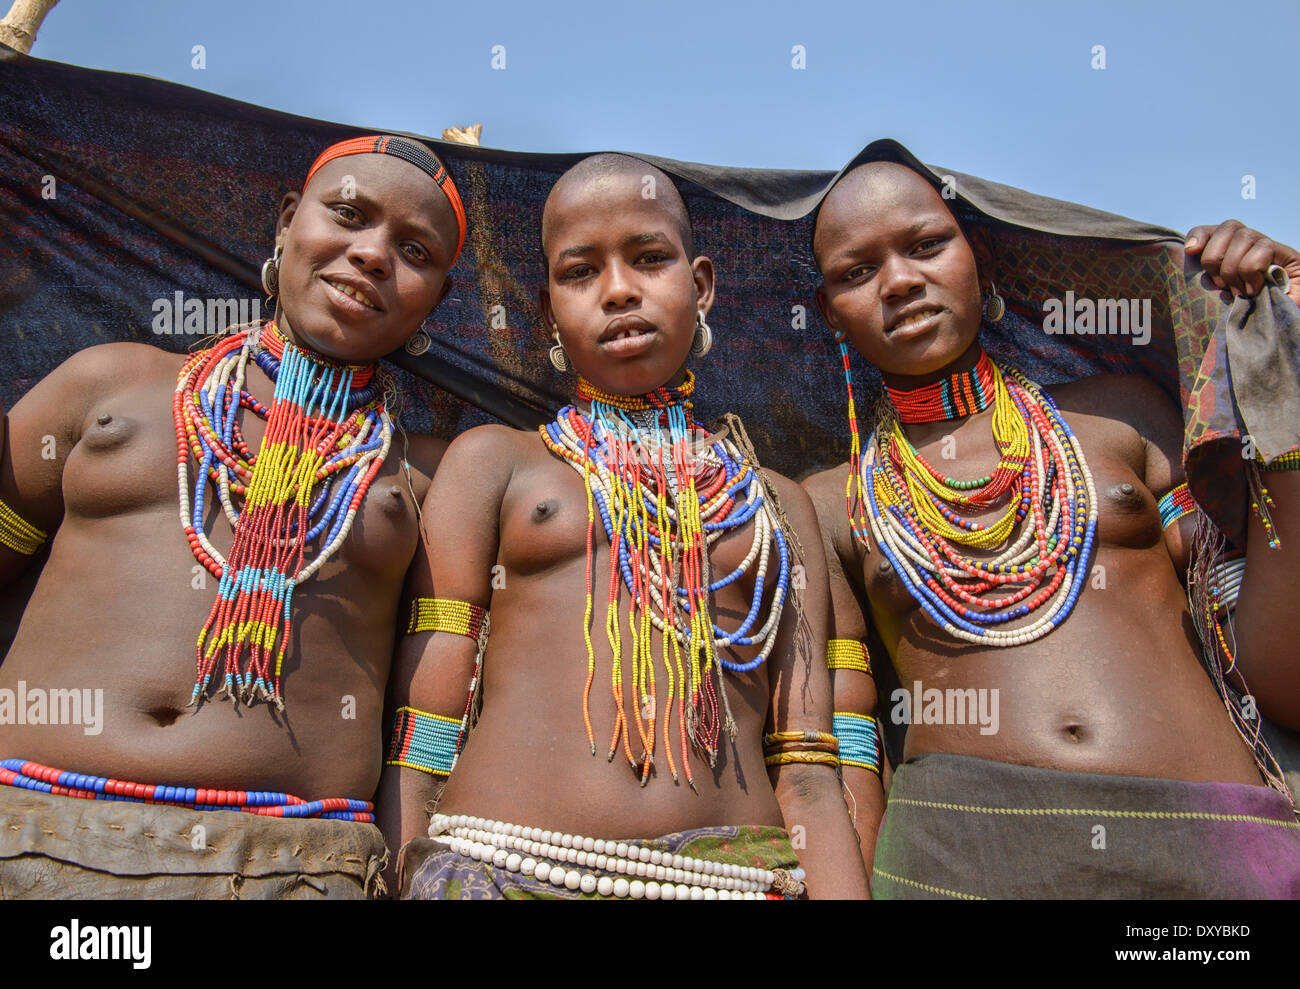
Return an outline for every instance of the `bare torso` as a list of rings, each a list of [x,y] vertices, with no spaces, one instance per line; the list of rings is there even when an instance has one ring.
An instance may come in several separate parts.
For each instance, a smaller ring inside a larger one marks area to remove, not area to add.
[[[769,716],[770,694],[768,664],[749,674],[725,673],[726,688],[738,731],[734,744],[724,738],[716,765],[712,770],[698,749],[689,751],[698,794],[687,787],[680,756],[679,720],[674,701],[670,738],[679,779],[674,783],[669,772],[662,727],[657,734],[654,770],[645,788],[621,749],[607,761],[616,709],[611,686],[612,650],[604,629],[609,585],[609,543],[597,518],[592,576],[594,605],[590,632],[596,659],[589,704],[597,752],[592,756],[583,722],[582,699],[588,666],[584,629],[588,500],[580,474],[548,452],[538,434],[499,430],[498,454],[513,459],[513,472],[500,505],[498,565],[503,568],[491,599],[491,634],[484,662],[483,713],[444,792],[439,810],[611,837],[644,837],[718,824],[783,824],[763,760],[760,740]],[[714,621],[733,629],[748,610],[755,567],[746,576],[712,595]],[[752,522],[715,542],[710,555],[715,578],[739,566],[753,540]],[[625,703],[630,717],[632,704],[628,594],[622,589],[619,620],[622,637]],[[668,689],[660,634],[655,631],[653,654],[661,721]],[[727,656],[750,659],[757,648],[729,650]],[[633,756],[641,756],[635,725],[629,730]]]
[[[858,594],[865,593],[871,615],[910,702],[914,687],[998,691],[998,731],[984,734],[978,724],[914,723],[907,730],[905,758],[926,752],[945,752],[1055,769],[1189,780],[1262,784],[1254,759],[1235,731],[1198,657],[1199,647],[1178,573],[1186,570],[1186,547],[1170,555],[1154,497],[1147,486],[1144,442],[1134,429],[1105,415],[1104,396],[1087,380],[1051,389],[1083,449],[1099,500],[1094,558],[1087,565],[1085,586],[1069,619],[1038,641],[1010,648],[987,648],[957,642],[934,624],[908,592],[878,547],[853,547],[844,510],[845,465],[808,481],[824,524],[835,525],[838,555]],[[981,476],[997,461],[987,411],[957,424],[932,424],[911,437],[919,452],[955,478]],[[889,718],[898,699],[881,695],[881,713]],[[945,433],[955,438],[946,449],[956,458],[943,459]],[[1009,625],[1014,629],[1033,622],[1032,614]]]
[[[71,770],[145,782],[285,791],[309,798],[339,796],[369,799],[381,772],[381,714],[404,579],[418,543],[416,512],[445,443],[428,437],[410,436],[408,481],[399,433],[356,518],[352,532],[334,558],[295,593],[292,640],[284,667],[284,713],[262,702],[250,708],[221,701],[187,709],[195,676],[195,641],[216,599],[217,581],[192,555],[179,522],[172,398],[182,359],[150,347],[119,348],[103,357],[104,377],[80,427],[80,437],[67,455],[62,480],[64,518],[0,675],[0,687],[103,689],[102,732],[90,736],[82,725],[0,725],[0,753]],[[205,514],[211,541],[225,555],[232,544],[231,528],[209,483]],[[240,424],[251,449],[258,449],[265,423],[245,410]],[[248,388],[267,405],[274,385],[250,363]],[[10,423],[29,420],[20,401]]]

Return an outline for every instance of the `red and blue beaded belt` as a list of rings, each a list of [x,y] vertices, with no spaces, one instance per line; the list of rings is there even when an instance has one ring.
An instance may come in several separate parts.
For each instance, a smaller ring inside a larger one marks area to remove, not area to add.
[[[282,792],[235,790],[144,784],[63,771],[20,759],[0,759],[0,783],[58,796],[179,806],[199,810],[232,810],[272,817],[330,819],[374,823],[373,803],[345,798],[332,798],[310,801]]]

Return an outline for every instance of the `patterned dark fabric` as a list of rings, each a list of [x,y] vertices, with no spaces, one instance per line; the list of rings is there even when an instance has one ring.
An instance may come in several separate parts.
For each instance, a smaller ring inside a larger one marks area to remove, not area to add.
[[[376,130],[295,117],[149,78],[90,70],[21,56],[0,46],[0,395],[7,407],[76,349],[111,340],[139,340],[180,352],[201,338],[153,332],[154,305],[172,298],[261,300],[257,269],[271,251],[278,200],[301,184],[312,159],[331,142]],[[1240,472],[1241,394],[1228,394],[1225,347],[1215,333],[1224,305],[1182,255],[1181,238],[1172,231],[920,163],[894,141],[876,141],[853,161],[890,157],[924,170],[969,221],[988,227],[1008,316],[983,334],[988,352],[1047,385],[1102,371],[1146,374],[1189,409],[1188,446],[1194,492],[1231,536],[1244,520],[1243,486],[1218,482]],[[733,410],[745,421],[761,463],[797,478],[848,459],[848,433],[838,356],[812,302],[817,276],[809,248],[814,210],[837,174],[710,167],[644,156],[675,177],[691,214],[698,251],[713,257],[718,275],[714,351],[697,364],[699,416],[706,421]],[[547,419],[570,397],[573,379],[553,371],[535,297],[544,277],[539,246],[540,210],[554,179],[582,156],[511,153],[433,141],[464,198],[470,229],[450,294],[426,327],[434,344],[423,357],[393,354],[406,395],[404,425],[448,437],[494,417],[527,428]],[[1135,347],[1127,336],[1048,336],[1042,329],[1043,303],[1071,292],[1077,297],[1151,299],[1151,344]],[[880,380],[855,357],[856,376],[867,407]]]
[[[874,862],[872,892],[876,899],[1295,899],[1300,897],[1300,826],[1286,797],[1268,787],[1068,772],[1002,763],[967,756],[927,753],[904,762],[895,772]]]

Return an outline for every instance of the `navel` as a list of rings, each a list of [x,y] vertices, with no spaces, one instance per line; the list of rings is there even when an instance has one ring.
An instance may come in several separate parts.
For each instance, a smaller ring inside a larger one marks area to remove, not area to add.
[[[181,715],[181,710],[170,706],[162,706],[146,712],[147,715],[155,720],[159,726],[164,727],[172,725]]]

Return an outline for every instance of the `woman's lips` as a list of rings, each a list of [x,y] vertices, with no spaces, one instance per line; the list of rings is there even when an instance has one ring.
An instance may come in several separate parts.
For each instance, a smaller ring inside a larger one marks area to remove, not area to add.
[[[599,342],[603,352],[613,357],[631,357],[640,355],[652,346],[658,331],[651,323],[639,317],[624,317],[615,320],[610,323]]]
[[[885,334],[890,339],[907,339],[927,333],[934,329],[938,320],[943,315],[944,309],[927,309],[927,310],[910,316],[901,321]]]
[[[336,307],[350,314],[356,315],[377,314],[380,310],[341,290],[328,280],[322,279],[327,291],[327,296]]]

